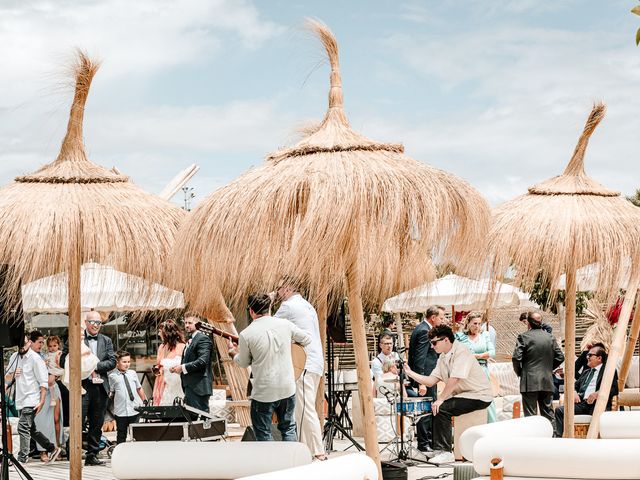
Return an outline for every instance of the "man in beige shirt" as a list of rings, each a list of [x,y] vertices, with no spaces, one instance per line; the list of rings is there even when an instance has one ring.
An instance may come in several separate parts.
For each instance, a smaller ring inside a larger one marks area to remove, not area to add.
[[[433,423],[433,455],[429,462],[435,464],[451,463],[455,460],[452,451],[452,430],[451,417],[460,415],[487,408],[493,399],[489,381],[486,374],[473,355],[466,346],[455,340],[452,329],[444,324],[433,328],[429,332],[429,337],[433,348],[439,356],[436,366],[429,376],[417,374],[405,365],[406,374],[421,384],[431,387],[435,385],[440,381],[444,382],[445,386],[437,401],[432,403]]]

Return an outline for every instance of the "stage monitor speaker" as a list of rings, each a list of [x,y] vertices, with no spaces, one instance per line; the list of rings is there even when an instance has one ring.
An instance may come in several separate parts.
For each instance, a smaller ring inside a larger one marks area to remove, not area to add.
[[[256,441],[255,433],[252,427],[248,426],[246,428],[241,441],[246,442]],[[271,424],[272,437],[274,441],[281,441],[282,437],[280,432],[277,428],[277,424]]]
[[[408,470],[407,466],[400,462],[388,461],[382,461],[381,464],[382,476],[383,480],[407,480],[408,476]]]
[[[7,278],[9,266],[5,264],[0,264],[0,347],[13,347],[15,346],[22,347],[24,343],[24,318],[21,299],[17,305],[10,303],[8,298],[7,285]]]

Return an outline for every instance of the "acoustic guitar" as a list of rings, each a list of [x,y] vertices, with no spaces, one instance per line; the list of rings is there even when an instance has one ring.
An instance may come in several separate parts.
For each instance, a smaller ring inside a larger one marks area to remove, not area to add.
[[[294,378],[297,380],[302,374],[305,368],[307,356],[303,346],[297,343],[291,343],[291,355],[294,371]],[[237,345],[239,337],[235,335],[220,329],[208,323],[199,321],[195,325],[197,329],[210,335],[214,334],[231,341]]]

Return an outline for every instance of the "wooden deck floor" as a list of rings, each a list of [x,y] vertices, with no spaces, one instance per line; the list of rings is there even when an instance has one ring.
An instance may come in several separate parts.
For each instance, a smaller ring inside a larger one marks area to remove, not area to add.
[[[24,466],[27,472],[32,476],[33,480],[69,480],[69,461],[57,461],[52,464],[44,464],[36,460],[32,460]],[[82,478],[88,480],[116,480],[112,474],[109,462],[102,466],[83,467],[83,471]],[[10,480],[23,480],[24,476],[10,465]]]

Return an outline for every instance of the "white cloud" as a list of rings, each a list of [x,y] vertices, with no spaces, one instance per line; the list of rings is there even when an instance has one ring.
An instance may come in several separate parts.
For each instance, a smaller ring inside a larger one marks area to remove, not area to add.
[[[270,22],[261,21],[256,7],[243,0],[75,0],[37,0],[33,2],[0,3],[0,57],[6,67],[0,77],[0,105],[8,103],[37,86],[41,89],[51,81],[34,80],[52,72],[57,72],[75,47],[86,49],[90,55],[108,60],[109,68],[100,73],[104,78],[119,77],[134,74],[151,75],[160,69],[192,62],[204,58],[211,58],[221,47],[221,34],[232,34],[237,36],[245,47],[254,48],[267,39],[281,32],[282,28]]]
[[[428,78],[437,78],[449,95],[460,95],[462,108],[437,112],[438,118],[419,124],[409,123],[379,128],[383,139],[404,140],[410,155],[459,174],[471,181],[494,203],[511,198],[516,193],[524,193],[531,184],[560,173],[569,159],[593,102],[604,99],[608,106],[608,115],[593,136],[586,158],[587,173],[608,186],[629,193],[640,185],[640,170],[634,157],[638,149],[638,137],[634,127],[639,119],[637,109],[629,100],[635,97],[640,78],[640,59],[634,46],[624,34],[601,32],[577,32],[519,27],[503,27],[469,32],[462,36],[443,39],[398,35],[390,38],[387,45],[404,54],[405,61],[416,71]]]

